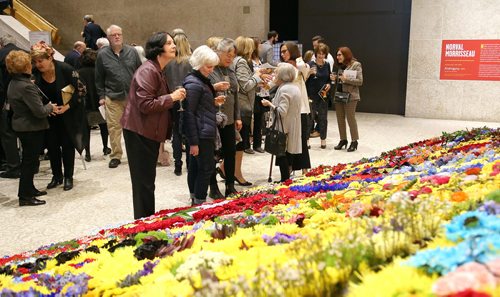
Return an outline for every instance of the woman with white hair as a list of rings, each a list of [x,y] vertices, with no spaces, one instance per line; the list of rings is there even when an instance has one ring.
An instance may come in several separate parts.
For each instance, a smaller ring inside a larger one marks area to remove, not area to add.
[[[223,83],[224,89],[219,91],[226,91],[226,99],[220,110],[228,117],[225,127],[219,129],[222,145],[222,154],[224,171],[219,169],[219,174],[224,175],[226,187],[225,192],[226,197],[233,194],[238,193],[234,187],[235,179],[236,132],[240,131],[242,127],[238,97],[238,82],[234,70],[230,68],[233,61],[236,56],[236,47],[234,41],[229,38],[223,38],[217,45],[215,50],[219,57],[219,63],[209,77],[212,83],[217,85]],[[215,177],[213,175],[211,185],[211,193],[215,194],[218,190]],[[215,197],[220,195],[211,195]],[[218,92],[218,87],[215,87]]]
[[[286,63],[280,63],[275,71],[276,75],[275,82],[279,87],[271,103],[268,99],[262,99],[262,104],[269,107],[281,117],[281,121],[278,120],[278,129],[287,134],[286,156],[276,157],[276,163],[280,168],[281,178],[281,182],[285,181],[290,178],[290,169],[294,155],[300,155],[303,149],[301,119],[301,92],[297,85],[293,83],[296,77],[296,70],[293,65]]]
[[[214,156],[217,131],[217,125],[216,116],[217,110],[216,103],[222,104],[224,100],[223,96],[215,98],[216,92],[214,87],[208,77],[214,70],[215,66],[219,64],[219,58],[217,54],[206,45],[202,45],[195,50],[189,60],[193,70],[185,79],[183,84],[187,92],[186,103],[186,109],[184,115],[184,132],[187,138],[189,146],[189,151],[188,184],[192,201],[192,205],[197,205],[205,202],[211,177],[215,168],[215,161]]]

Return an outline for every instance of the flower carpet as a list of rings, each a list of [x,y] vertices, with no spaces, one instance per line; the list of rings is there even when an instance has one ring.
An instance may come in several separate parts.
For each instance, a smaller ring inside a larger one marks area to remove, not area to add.
[[[200,206],[163,210],[150,217],[135,221],[85,237],[41,247],[36,250],[0,258],[0,296],[112,296],[116,295],[153,296],[430,296],[500,296],[500,129],[490,129],[486,127],[451,133],[407,145],[371,158],[365,158],[353,163],[318,166],[305,175],[282,183],[259,186],[233,197]]]

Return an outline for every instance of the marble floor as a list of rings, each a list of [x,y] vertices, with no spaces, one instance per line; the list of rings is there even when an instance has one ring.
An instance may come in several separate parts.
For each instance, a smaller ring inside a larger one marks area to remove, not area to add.
[[[43,197],[47,201],[46,205],[34,207],[19,207],[17,195],[18,180],[4,179],[0,178],[0,256],[35,249],[40,246],[96,233],[101,229],[118,225],[133,220],[131,183],[126,158],[122,159],[122,165],[115,169],[108,169],[109,158],[103,156],[99,131],[93,130],[91,140],[92,161],[87,163],[85,170],[79,156],[75,163],[74,190],[64,192],[61,186],[48,191],[48,195]],[[329,111],[329,129],[326,149],[320,149],[320,138],[311,139],[311,159],[313,167],[323,164],[332,164],[356,161],[363,157],[377,156],[382,152],[416,141],[440,135],[442,131],[449,132],[461,129],[486,126],[491,127],[500,127],[500,122],[493,123],[462,121],[409,118],[393,115],[358,113],[357,117],[360,136],[359,147],[357,151],[351,153],[332,150],[339,139],[334,111]],[[183,175],[179,177],[173,174],[173,167],[157,167],[156,192],[156,210],[188,205],[189,201],[185,167],[183,171]],[[258,185],[266,183],[269,169],[270,155],[257,153],[252,155],[244,154],[243,171],[246,179]],[[42,161],[39,174],[35,175],[35,185],[40,189],[45,189],[52,176],[48,161]],[[279,171],[276,166],[273,170],[273,180],[279,179]],[[171,151],[169,142],[166,147]],[[240,191],[245,188],[236,186]],[[219,183],[222,190],[224,184]]]

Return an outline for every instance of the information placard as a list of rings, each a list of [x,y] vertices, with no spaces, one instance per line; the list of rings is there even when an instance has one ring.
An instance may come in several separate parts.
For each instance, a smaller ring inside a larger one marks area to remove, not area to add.
[[[440,72],[440,80],[479,80],[496,81],[500,80],[500,40],[442,40],[442,46]]]

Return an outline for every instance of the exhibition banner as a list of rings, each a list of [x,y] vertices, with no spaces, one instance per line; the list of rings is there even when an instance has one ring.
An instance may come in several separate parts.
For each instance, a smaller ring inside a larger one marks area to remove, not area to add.
[[[500,40],[443,40],[442,45],[440,75],[440,80],[475,80],[500,81]]]

